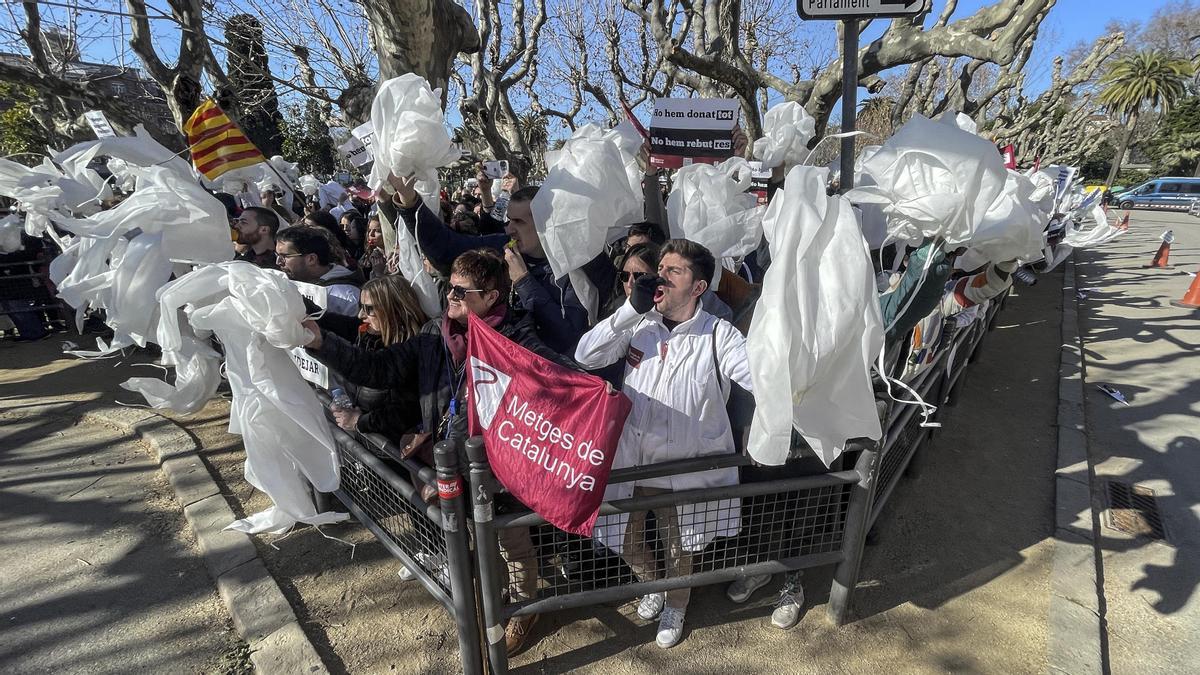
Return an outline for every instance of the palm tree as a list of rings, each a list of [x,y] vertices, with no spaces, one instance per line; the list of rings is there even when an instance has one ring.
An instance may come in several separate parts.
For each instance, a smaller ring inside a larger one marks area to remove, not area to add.
[[[1115,62],[1099,83],[1103,87],[1098,100],[1121,120],[1126,130],[1115,157],[1106,184],[1111,187],[1123,161],[1142,107],[1157,108],[1164,112],[1185,95],[1187,81],[1194,71],[1194,67],[1189,60],[1174,58],[1159,50],[1146,50],[1126,56]]]
[[[1163,154],[1160,161],[1162,166],[1170,167],[1172,171],[1177,167],[1185,167],[1195,164],[1194,175],[1200,178],[1200,132],[1181,134],[1163,143],[1161,147]]]

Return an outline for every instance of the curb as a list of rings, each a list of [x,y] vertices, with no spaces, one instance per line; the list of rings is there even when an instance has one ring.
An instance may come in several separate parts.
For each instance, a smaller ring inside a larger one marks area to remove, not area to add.
[[[290,604],[261,560],[249,534],[222,529],[236,518],[201,459],[196,442],[174,422],[142,408],[99,407],[82,410],[82,421],[106,424],[145,441],[153,450],[197,539],[205,566],[216,583],[219,595],[231,614],[236,631],[250,645],[250,659],[257,672],[267,674],[324,673],[328,670],[300,625]]]
[[[1051,574],[1051,594],[1049,610],[1048,671],[1066,673],[1101,673],[1105,671],[1101,558],[1097,548],[1098,518],[1092,502],[1093,470],[1089,461],[1084,403],[1083,358],[1079,331],[1074,256],[1066,260],[1062,294],[1063,307],[1057,415],[1058,445],[1055,478],[1055,542]]]

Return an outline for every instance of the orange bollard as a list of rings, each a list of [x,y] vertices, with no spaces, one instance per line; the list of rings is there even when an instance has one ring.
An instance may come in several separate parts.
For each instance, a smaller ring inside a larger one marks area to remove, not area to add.
[[[1169,258],[1170,243],[1164,240],[1156,252],[1150,264],[1142,266],[1145,268],[1155,268],[1168,269],[1172,267],[1168,262]]]
[[[1188,309],[1200,309],[1200,273],[1193,279],[1188,289],[1181,300],[1177,301],[1171,301],[1170,304],[1176,307]]]

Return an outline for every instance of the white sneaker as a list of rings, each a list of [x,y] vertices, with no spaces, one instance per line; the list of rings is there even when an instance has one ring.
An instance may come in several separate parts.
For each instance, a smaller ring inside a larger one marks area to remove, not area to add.
[[[670,607],[666,607],[662,610],[656,642],[659,647],[665,649],[675,646],[682,638],[685,610]]]
[[[401,581],[409,581],[415,579],[415,575],[406,565],[401,565],[399,570],[398,575]]]
[[[774,610],[771,616],[771,623],[774,627],[785,630],[794,627],[798,622],[804,602],[804,588],[798,581],[787,583],[781,591]]]
[[[665,593],[652,593],[642,597],[637,608],[637,614],[643,619],[648,621],[654,619],[659,616],[663,609],[665,602]]]
[[[769,574],[740,578],[731,583],[727,590],[727,596],[732,602],[740,604],[746,602],[756,590],[769,583],[772,575]]]

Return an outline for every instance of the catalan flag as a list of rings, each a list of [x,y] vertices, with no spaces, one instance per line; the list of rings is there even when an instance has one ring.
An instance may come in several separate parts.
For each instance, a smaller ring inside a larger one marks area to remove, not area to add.
[[[266,158],[241,130],[212,99],[206,99],[195,111],[184,125],[184,131],[187,136],[192,156],[192,161],[197,170],[211,180],[231,170],[265,162]]]

